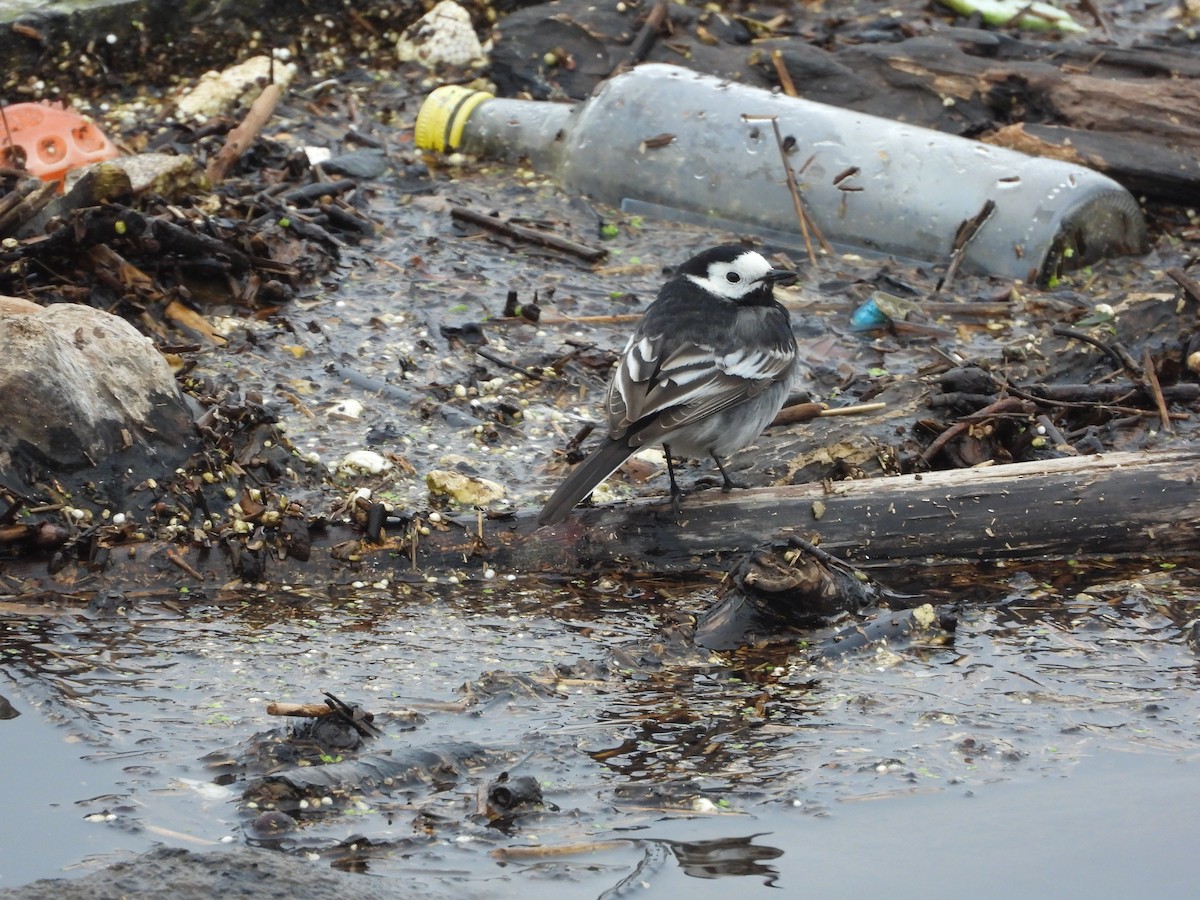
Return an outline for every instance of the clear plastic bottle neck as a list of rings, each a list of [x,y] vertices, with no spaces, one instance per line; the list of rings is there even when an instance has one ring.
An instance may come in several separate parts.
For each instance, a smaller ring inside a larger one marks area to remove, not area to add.
[[[535,169],[550,175],[557,174],[563,162],[567,135],[576,108],[574,104],[495,98],[480,104],[472,113],[464,130],[461,148],[464,152],[512,163],[525,160]]]

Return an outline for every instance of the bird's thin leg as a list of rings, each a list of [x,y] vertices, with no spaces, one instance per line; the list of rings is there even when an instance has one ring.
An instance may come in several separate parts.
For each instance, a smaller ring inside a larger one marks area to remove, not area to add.
[[[730,478],[719,456],[714,453],[712,457],[716,463],[721,473],[724,482],[722,488],[722,492],[729,492],[733,487],[743,488],[748,487],[744,483],[736,482]]]
[[[666,459],[670,483],[670,490],[672,507],[673,511],[677,517],[681,514],[681,499],[685,492],[678,486],[675,477],[674,469],[669,445],[664,443],[663,446]]]

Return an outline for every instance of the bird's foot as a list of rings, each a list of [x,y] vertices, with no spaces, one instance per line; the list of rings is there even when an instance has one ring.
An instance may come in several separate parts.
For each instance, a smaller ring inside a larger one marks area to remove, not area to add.
[[[736,481],[731,478],[728,473],[720,458],[714,454],[713,458],[719,469],[723,479],[722,492],[726,493],[730,492],[733,488],[745,489],[750,486],[745,483]]]

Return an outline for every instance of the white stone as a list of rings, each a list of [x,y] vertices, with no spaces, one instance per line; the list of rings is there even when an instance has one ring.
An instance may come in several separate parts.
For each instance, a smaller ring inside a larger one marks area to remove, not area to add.
[[[285,90],[296,75],[296,65],[276,60],[272,69],[271,59],[265,55],[253,57],[221,72],[210,71],[201,76],[199,83],[179,99],[176,109],[182,117],[204,121],[224,112],[228,112],[240,105],[250,105],[269,81],[273,72],[275,82]]]
[[[338,471],[343,473],[377,475],[392,469],[392,463],[379,453],[366,450],[356,450],[347,454],[338,465]]]
[[[464,66],[483,61],[484,53],[483,48],[472,26],[469,14],[463,7],[451,0],[442,0],[429,12],[406,30],[397,43],[396,49],[398,57],[403,61],[416,61],[427,68],[434,69],[441,66]]]

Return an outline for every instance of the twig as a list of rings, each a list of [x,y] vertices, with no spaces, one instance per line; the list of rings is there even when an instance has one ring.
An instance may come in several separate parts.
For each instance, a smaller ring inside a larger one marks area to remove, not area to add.
[[[806,421],[819,417],[824,409],[821,404],[813,402],[806,402],[789,405],[781,409],[769,425],[774,426],[784,426]]]
[[[949,288],[955,278],[965,254],[967,247],[994,212],[996,204],[990,197],[977,214],[972,218],[960,223],[956,233],[948,266],[944,275],[937,285],[936,290],[940,292],[944,288]]]
[[[333,715],[337,712],[326,703],[314,703],[306,704],[273,702],[268,704],[266,714],[270,716],[285,716],[317,718]]]
[[[420,522],[415,516],[410,523],[407,535],[410,551],[410,566],[412,571],[418,571],[418,548],[420,529]]]
[[[451,217],[516,239],[540,245],[576,256],[590,263],[598,262],[607,255],[607,250],[591,248],[560,236],[519,225],[463,207],[453,206],[450,210]]]
[[[1103,30],[1106,37],[1110,40],[1114,40],[1114,35],[1110,24],[1107,18],[1102,12],[1094,0],[1081,0],[1081,5],[1083,9],[1089,13]]]
[[[1180,286],[1196,302],[1200,303],[1200,283],[1189,276],[1180,268],[1173,267],[1166,270],[1166,274]]]
[[[526,318],[518,316],[499,317],[486,320],[480,324],[487,326],[504,326],[516,324],[544,326],[605,325],[625,324],[639,321],[642,317],[641,312],[631,314],[618,314],[572,317],[565,317],[539,318],[536,323]]]
[[[641,28],[627,51],[610,72],[610,76],[635,65],[643,60],[649,52],[659,34],[669,29],[668,8],[667,0],[659,0],[647,15]]]
[[[641,322],[642,312],[624,312],[610,316],[554,316],[550,318],[541,318],[534,322],[520,316],[502,316],[479,323],[481,325],[536,325],[540,327],[546,325],[565,325],[567,329],[572,325],[624,325],[633,322]]]
[[[851,564],[833,555],[809,541],[799,536],[794,535],[789,537],[787,544],[808,554],[824,565],[852,574],[857,571]]]
[[[227,260],[232,271],[239,273],[249,270],[251,266],[250,258],[232,244],[199,232],[192,231],[166,219],[151,217],[146,220],[152,235],[164,249],[172,249],[192,258],[207,254]],[[131,210],[130,214],[141,215]]]
[[[282,86],[273,83],[266,86],[252,105],[241,123],[228,134],[225,145],[207,165],[206,174],[213,183],[218,183],[224,180],[235,163],[250,145],[271,117],[282,95]]]
[[[1162,430],[1169,434],[1173,434],[1174,430],[1164,396],[1158,379],[1153,360],[1148,346],[1143,346],[1143,368],[1160,417]]]
[[[824,417],[859,415],[878,411],[887,408],[886,402],[877,402],[858,404],[833,408],[828,408],[819,403],[811,402],[804,402],[785,406],[769,424],[773,426],[782,426]]]
[[[788,155],[776,116],[754,116],[742,114],[743,121],[770,121],[775,135],[781,159],[783,163],[787,184],[799,223],[800,229],[811,264],[815,267],[818,259],[811,243],[810,230],[826,253],[832,254],[832,249],[816,224],[809,215],[803,203],[794,173],[788,161]]]
[[[1119,368],[1128,368],[1127,363],[1114,348],[1091,336],[1077,329],[1067,326],[1058,325],[1052,328],[1052,334],[1073,339],[1093,346],[1105,353]],[[1130,375],[1141,376],[1136,371]]]
[[[489,851],[489,856],[496,859],[507,860],[534,860],[601,852],[628,847],[631,839],[615,839],[613,840],[601,840],[550,846],[543,845],[533,846],[514,846],[497,848]]]
[[[1123,344],[1119,341],[1115,341],[1112,345],[1113,350],[1121,360],[1124,368],[1128,371],[1132,379],[1136,381],[1140,380],[1143,374],[1142,368],[1137,361]]]
[[[823,409],[821,413],[821,417],[843,416],[863,414],[877,411],[887,408],[886,402],[876,402],[856,404],[842,407]]]
[[[476,347],[475,350],[477,354],[501,367],[523,375],[534,380],[539,380],[543,377],[539,372],[528,370],[501,358],[493,352],[481,347]]]
[[[1002,23],[1002,27],[1018,27],[1021,19],[1028,15],[1035,18],[1039,18],[1048,21],[1052,21],[1052,18],[1047,14],[1039,10],[1033,9],[1033,1],[1018,10],[1010,17]]]
[[[1050,419],[1046,414],[1039,414],[1036,420],[1037,424],[1043,429],[1056,447],[1065,446],[1069,446],[1069,442],[1065,436]]]
[[[169,562],[195,579],[202,582],[204,581],[204,577],[181,556],[173,549],[166,550],[166,556]]]
[[[945,430],[921,453],[920,460],[926,464],[953,439],[981,420],[1003,414],[1016,413],[1027,413],[1029,409],[1028,403],[1017,397],[1004,397],[971,415],[960,420]]]
[[[40,182],[35,187],[31,181],[29,189],[19,188],[5,197],[4,207],[0,213],[0,235],[6,235],[17,230],[19,225],[33,218],[57,197],[59,182]]]
[[[778,48],[771,52],[771,59],[783,93],[791,97],[798,97],[799,95],[794,82],[789,73],[783,60],[782,53]]]
[[[350,179],[340,179],[332,181],[315,182],[286,190],[280,194],[279,198],[286,202],[296,205],[303,203],[311,203],[326,195],[333,196],[353,190],[357,187],[357,183]]]

